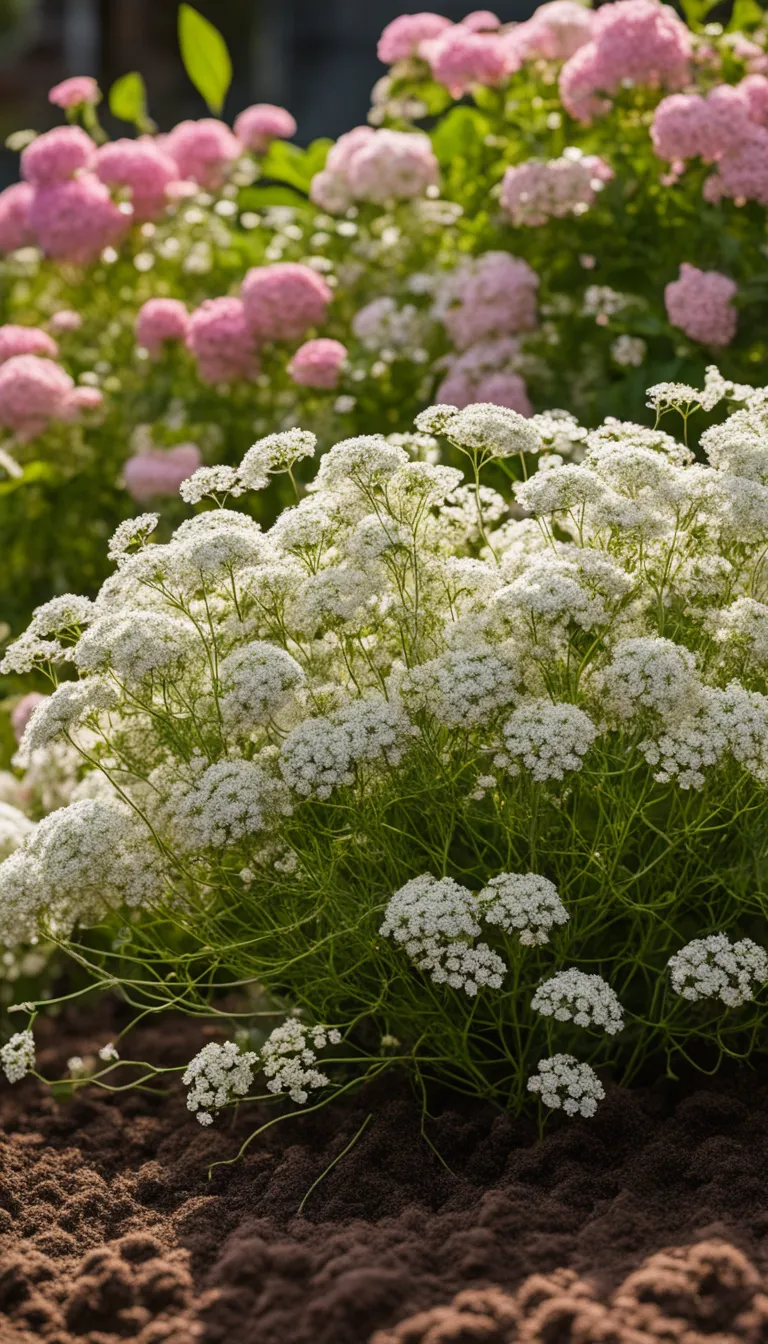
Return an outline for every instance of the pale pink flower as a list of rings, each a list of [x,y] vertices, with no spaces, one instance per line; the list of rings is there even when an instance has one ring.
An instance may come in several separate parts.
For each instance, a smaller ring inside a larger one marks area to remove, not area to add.
[[[468,261],[443,278],[436,295],[435,314],[442,321],[457,347],[464,350],[487,337],[510,335],[535,328],[537,320],[536,290],[539,282],[538,277],[526,262],[505,252],[488,252]]]
[[[393,199],[406,199],[422,195],[428,187],[437,184],[439,169],[429,137],[421,132],[406,132],[360,126],[341,136],[329,153],[324,170],[313,178],[310,194],[314,203],[334,213],[341,213],[354,200],[365,200],[380,204]]]
[[[17,355],[31,354],[55,358],[58,353],[58,345],[42,328],[10,324],[0,325],[0,364]]]
[[[480,381],[476,388],[476,399],[483,403],[490,403],[517,411],[521,415],[528,417],[533,414],[533,408],[527,393],[525,381],[519,374],[500,372],[489,375]]]
[[[80,411],[90,411],[99,409],[103,403],[103,394],[98,388],[83,385],[75,387],[68,401],[68,413],[66,418],[76,418]]]
[[[145,302],[139,310],[136,319],[136,336],[138,344],[148,350],[153,357],[159,356],[167,342],[186,341],[189,319],[185,305],[181,300],[166,298],[153,298]]]
[[[253,105],[245,109],[236,117],[233,129],[238,140],[250,151],[257,154],[264,154],[274,139],[290,139],[295,135],[297,128],[296,120],[287,109],[276,105],[264,103]]]
[[[61,334],[74,332],[80,329],[83,320],[80,314],[74,310],[68,309],[63,309],[54,313],[51,318],[49,324],[54,331]]]
[[[202,458],[199,448],[195,444],[186,443],[168,449],[151,448],[128,459],[124,465],[123,476],[126,490],[137,503],[146,503],[159,496],[171,496],[178,493],[179,486],[201,466]]]
[[[330,390],[337,387],[342,366],[347,356],[347,349],[341,342],[326,338],[318,338],[304,343],[295,353],[288,366],[288,372],[295,383],[313,388]]]
[[[445,86],[453,98],[460,98],[475,84],[497,86],[508,72],[508,60],[504,42],[496,34],[476,33],[458,23],[446,30],[437,37],[422,44],[421,53],[430,65],[433,78]]]
[[[0,366],[0,424],[17,435],[23,441],[43,432],[50,419],[71,419],[71,399],[74,388],[73,380],[60,366],[49,359],[32,354],[15,355]]]
[[[567,60],[589,41],[593,31],[595,12],[574,0],[553,0],[537,8],[529,20],[509,31],[506,41],[525,59]]]
[[[94,156],[96,147],[90,136],[80,127],[67,125],[57,127],[36,137],[21,153],[21,176],[35,187],[47,187],[70,179],[77,172],[89,166]]]
[[[320,209],[327,213],[334,214],[342,214],[352,205],[352,198],[347,187],[345,178],[339,174],[325,170],[321,170],[313,176],[310,188],[310,200]]]
[[[152,220],[161,214],[167,203],[166,191],[171,182],[177,179],[178,171],[175,161],[148,137],[139,139],[121,138],[101,146],[96,153],[93,169],[101,181],[108,186],[129,188],[134,218],[139,221]]]
[[[188,120],[180,122],[164,137],[162,148],[176,163],[179,177],[192,180],[205,189],[214,190],[219,188],[225,180],[230,166],[242,153],[242,144],[226,124],[217,119],[205,118],[198,120]]]
[[[0,193],[0,252],[7,253],[28,245],[34,242],[34,236],[29,225],[29,208],[35,190],[27,182],[19,182],[11,185]]]
[[[614,175],[612,169],[599,157],[591,155],[542,161],[532,160],[507,169],[503,180],[500,201],[503,209],[516,226],[536,226],[544,224],[551,217],[561,218],[574,213],[581,213],[594,203],[597,194]]]
[[[291,340],[300,339],[309,328],[321,325],[325,320],[332,297],[332,292],[324,279],[313,269],[300,263],[287,262],[252,268],[246,274],[240,288],[248,328],[260,341]]]
[[[251,380],[258,376],[260,369],[254,337],[246,318],[244,304],[240,299],[227,296],[204,301],[189,317],[185,344],[197,359],[200,377],[206,382],[213,384],[242,379]]]
[[[444,361],[448,371],[435,395],[438,403],[454,405],[460,408],[483,401],[506,406],[528,416],[531,412],[524,381],[514,368],[520,352],[519,342],[509,335],[499,338],[481,341],[459,354]]]
[[[706,100],[698,95],[677,93],[664,98],[656,108],[650,133],[655,154],[670,162],[695,158],[715,158],[711,152],[710,121],[708,116]]]
[[[11,726],[16,742],[20,743],[27,725],[32,714],[38,705],[51,697],[42,693],[33,691],[26,694],[17,702],[12,711],[10,717]]]
[[[768,78],[761,74],[751,74],[744,78],[737,87],[738,91],[746,98],[750,118],[756,123],[768,129]]]
[[[82,174],[77,178],[37,190],[30,205],[29,222],[43,251],[55,259],[85,265],[94,260],[105,247],[117,241],[130,225],[130,216],[123,213],[113,201],[106,186],[91,174]]]
[[[738,288],[730,278],[716,271],[703,271],[687,263],[681,263],[679,279],[666,285],[664,294],[667,315],[671,324],[681,330],[692,340],[705,345],[721,347],[727,346],[734,337],[737,326],[737,314],[732,302]]]
[[[756,125],[750,137],[735,150],[724,155],[719,162],[716,177],[718,194],[738,200],[753,200],[768,207],[768,130]],[[717,199],[714,194],[708,199]],[[709,191],[715,191],[714,184]]]
[[[496,31],[500,26],[500,20],[496,14],[489,10],[478,10],[470,13],[460,21],[460,26],[464,27],[473,32]]]
[[[420,47],[423,42],[434,38],[452,26],[451,21],[437,14],[426,12],[411,14],[403,14],[396,18],[385,27],[378,42],[377,51],[379,60],[386,64],[411,58],[420,54]]]
[[[689,78],[692,48],[689,30],[670,7],[653,0],[618,0],[599,9],[594,16],[592,38],[567,61],[560,74],[560,92],[563,103],[570,115],[582,121],[589,121],[603,109],[606,104],[595,95],[616,93],[625,81],[676,90],[683,86]]]
[[[101,101],[101,93],[97,81],[89,76],[74,76],[63,81],[52,87],[49,91],[48,98],[50,103],[62,109],[68,110],[86,104],[94,105]]]

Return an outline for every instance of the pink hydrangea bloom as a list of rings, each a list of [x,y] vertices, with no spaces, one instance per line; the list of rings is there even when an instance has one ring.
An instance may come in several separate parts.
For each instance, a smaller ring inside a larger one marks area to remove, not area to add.
[[[744,78],[737,87],[738,91],[746,98],[750,119],[759,125],[768,128],[768,78],[761,74],[751,74]]]
[[[49,420],[71,418],[74,381],[60,366],[49,359],[32,354],[15,355],[0,366],[0,424],[24,440],[34,437],[45,429]]]
[[[10,185],[0,193],[0,252],[10,252],[34,242],[34,236],[29,225],[29,208],[35,190],[26,181]]]
[[[505,44],[496,34],[476,33],[458,23],[435,38],[422,44],[421,52],[429,64],[434,79],[445,86],[453,98],[460,98],[475,84],[494,86],[500,83],[509,69]]]
[[[175,161],[149,138],[135,139],[121,138],[101,146],[97,151],[93,166],[94,171],[102,182],[111,187],[125,187],[130,189],[134,218],[141,221],[157,218],[162,212],[167,202],[166,191],[171,182],[177,179],[178,171]]]
[[[237,298],[226,296],[204,301],[189,317],[185,344],[197,359],[199,374],[204,381],[212,384],[242,379],[252,379],[259,375],[259,365],[254,337],[247,320],[243,302]]]
[[[98,388],[82,385],[74,388],[68,403],[69,411],[67,418],[75,418],[79,411],[89,411],[99,409],[103,403],[103,394]]]
[[[181,484],[201,466],[202,458],[199,448],[193,443],[177,445],[169,449],[153,448],[135,455],[126,461],[123,473],[125,488],[137,503],[146,503],[159,496],[176,495]]]
[[[224,181],[231,163],[241,155],[243,146],[227,125],[215,118],[181,121],[163,138],[162,149],[175,161],[180,178],[190,179],[205,189],[217,190]]]
[[[521,331],[533,329],[537,321],[536,290],[539,282],[538,277],[527,263],[504,252],[487,252],[459,267],[445,276],[436,295],[435,314],[442,321],[457,347],[464,350],[489,336],[513,335]]]
[[[473,32],[484,32],[497,30],[500,26],[500,21],[497,15],[489,10],[477,10],[470,13],[461,20],[461,26]]]
[[[347,355],[347,348],[340,342],[326,337],[307,341],[295,353],[288,366],[288,371],[294,382],[300,385],[327,390],[333,389],[338,385],[341,369]]]
[[[553,0],[537,8],[530,19],[510,31],[507,38],[508,43],[518,50],[523,59],[567,60],[591,39],[593,31],[595,12],[575,0]]]
[[[441,33],[452,26],[451,21],[437,14],[426,12],[400,15],[385,27],[378,42],[377,53],[380,61],[387,64],[414,57],[419,54],[422,42],[435,38]]]
[[[101,93],[97,81],[89,76],[74,76],[63,81],[52,87],[49,91],[48,98],[50,103],[62,109],[70,109],[85,104],[96,105],[101,99]]]
[[[516,226],[536,226],[544,224],[551,217],[561,218],[573,213],[580,214],[593,204],[597,194],[614,175],[612,170],[600,157],[589,155],[578,157],[574,156],[545,161],[532,160],[507,169],[502,183],[501,206]]]
[[[25,729],[32,714],[39,704],[50,697],[42,693],[33,691],[26,694],[18,701],[11,713],[10,720],[12,729],[16,742],[20,743]]]
[[[687,263],[681,263],[679,279],[665,286],[665,306],[670,323],[684,332],[690,339],[705,345],[721,347],[727,346],[734,337],[737,326],[737,314],[732,302],[737,290],[736,284],[728,277],[716,271],[703,271]]]
[[[566,110],[577,119],[588,122],[606,106],[596,94],[613,94],[627,81],[675,90],[683,86],[689,78],[692,49],[689,30],[670,7],[653,0],[618,0],[599,9],[594,16],[592,38],[567,61],[560,74],[560,95]]]
[[[491,403],[511,409],[526,417],[533,415],[533,408],[527,393],[525,381],[519,374],[500,372],[492,374],[481,380],[477,386],[475,399],[480,402]]]
[[[524,381],[514,369],[520,353],[519,342],[512,337],[506,336],[479,342],[461,353],[446,360],[447,373],[435,395],[439,403],[456,405],[459,409],[482,400],[508,406],[522,414],[532,414]]]
[[[94,156],[96,147],[90,136],[78,126],[58,126],[37,137],[21,152],[21,176],[35,187],[46,187],[71,179],[76,172],[89,166]]]
[[[265,153],[273,139],[290,139],[295,135],[297,128],[296,120],[287,109],[276,105],[263,103],[253,105],[243,110],[236,118],[234,124],[234,132],[241,144],[254,153],[260,154]]]
[[[131,217],[123,213],[113,201],[106,186],[90,174],[82,174],[78,178],[36,190],[30,206],[29,221],[41,248],[54,259],[85,265],[95,259],[105,247],[117,241],[129,226]]]
[[[166,342],[186,340],[189,318],[185,305],[181,300],[165,298],[154,298],[145,302],[139,310],[136,321],[136,335],[138,344],[148,350],[155,357],[161,352]]]
[[[82,325],[82,318],[80,314],[74,310],[68,309],[62,309],[53,314],[50,320],[50,325],[53,330],[59,333],[70,333],[79,330]]]
[[[421,195],[428,187],[437,183],[439,170],[429,137],[420,132],[404,132],[360,126],[341,136],[329,153],[324,170],[313,178],[310,195],[315,204],[339,214],[355,199],[381,203],[394,199],[407,199]]]
[[[287,340],[299,339],[309,328],[321,325],[325,320],[332,297],[332,292],[326,282],[316,271],[300,263],[285,262],[249,269],[241,285],[241,294],[248,326],[260,341]]]
[[[41,328],[11,324],[0,325],[0,364],[17,355],[32,354],[55,358],[58,352],[57,343]]]
[[[710,126],[705,99],[698,95],[678,93],[668,96],[659,103],[655,111],[650,133],[654,151],[659,157],[671,162],[699,157],[712,158],[710,138]]]
[[[737,200],[753,200],[768,207],[768,131],[756,125],[750,137],[735,150],[722,156],[718,164],[718,171],[705,185],[712,194],[705,197],[711,200],[724,196]]]

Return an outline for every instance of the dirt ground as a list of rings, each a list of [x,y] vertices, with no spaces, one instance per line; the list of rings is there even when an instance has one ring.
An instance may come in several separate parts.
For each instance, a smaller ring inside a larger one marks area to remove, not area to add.
[[[594,1120],[568,1120],[537,1141],[531,1125],[476,1105],[445,1099],[426,1129],[442,1163],[420,1134],[420,1114],[404,1082],[390,1076],[350,1100],[272,1127],[238,1164],[207,1173],[210,1162],[231,1156],[268,1112],[246,1107],[203,1130],[186,1109],[180,1087],[164,1098],[82,1091],[72,1100],[56,1100],[34,1080],[0,1088],[0,1344],[112,1344],[129,1339],[142,1344],[346,1344],[543,1344],[723,1344],[768,1342],[768,1080],[746,1071],[688,1088],[610,1092]],[[43,1073],[108,1041],[109,1019],[101,1012],[91,1017],[37,1023],[38,1063]],[[139,1057],[166,1063],[187,1062],[201,1045],[200,1023],[163,1020],[141,1033]],[[360,1138],[299,1206],[319,1176],[348,1145],[368,1115],[372,1116]]]

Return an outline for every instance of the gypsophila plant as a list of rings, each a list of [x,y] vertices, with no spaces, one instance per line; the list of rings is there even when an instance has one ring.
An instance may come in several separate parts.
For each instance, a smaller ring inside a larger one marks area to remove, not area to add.
[[[470,407],[430,407],[413,437],[357,436],[330,447],[304,495],[267,530],[220,498],[220,478],[202,476],[211,493],[166,543],[153,540],[151,516],[121,531],[110,547],[118,565],[92,604],[67,597],[38,611],[5,660],[45,669],[54,685],[27,716],[18,762],[65,747],[80,760],[74,801],[45,817],[0,866],[0,932],[7,941],[51,938],[103,983],[117,984],[136,1008],[170,1005],[203,1016],[225,990],[256,984],[293,1015],[263,1043],[208,1044],[189,1067],[190,1104],[203,1119],[249,1095],[260,1071],[269,1096],[312,1106],[392,1065],[517,1108],[537,1092],[545,1105],[588,1116],[603,1093],[596,1069],[623,1081],[683,1059],[706,1070],[765,1048],[768,1023],[765,857],[768,834],[768,659],[762,626],[768,604],[768,394],[709,372],[704,390],[665,391],[664,430],[613,420],[583,433],[567,417],[523,418],[508,408]],[[293,431],[255,443],[234,473],[244,489],[313,446]],[[720,417],[701,437],[708,460],[698,463],[683,442],[687,415]],[[468,479],[440,461],[440,440],[464,452]],[[510,486],[502,493],[480,477],[504,468]],[[318,1051],[341,1043],[342,1054],[318,1061]]]

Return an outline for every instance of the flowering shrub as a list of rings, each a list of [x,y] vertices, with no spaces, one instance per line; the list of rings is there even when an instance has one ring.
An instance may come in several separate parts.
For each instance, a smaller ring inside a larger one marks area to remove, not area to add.
[[[295,429],[257,441],[238,468],[201,468],[182,488],[187,499],[211,505],[184,520],[167,543],[153,543],[154,513],[122,523],[109,548],[117,566],[94,601],[67,594],[44,605],[5,656],[4,671],[46,668],[56,688],[32,708],[21,741],[21,761],[63,744],[83,761],[75,801],[47,816],[0,865],[0,937],[11,943],[43,935],[71,949],[105,983],[121,983],[132,1001],[204,1012],[219,989],[252,981],[297,1013],[260,1048],[206,1046],[186,1070],[190,1108],[202,1119],[250,1092],[257,1072],[299,1104],[397,1062],[412,1071],[518,1107],[534,1093],[548,1106],[589,1116],[603,1095],[598,1068],[630,1081],[644,1065],[683,1058],[707,1068],[766,1044],[768,966],[764,864],[768,775],[768,581],[768,390],[733,384],[711,367],[703,391],[667,382],[647,394],[665,428],[609,419],[589,433],[564,412],[528,417],[492,404],[429,407],[409,435],[361,435],[333,445],[302,497],[266,531],[231,505],[313,455],[314,436]],[[704,464],[670,431],[699,417]],[[21,1035],[7,1049],[8,1069],[17,1075],[30,1045]],[[441,461],[441,441],[466,465],[467,474]],[[344,1040],[343,1053],[318,1063],[317,1050]]]

